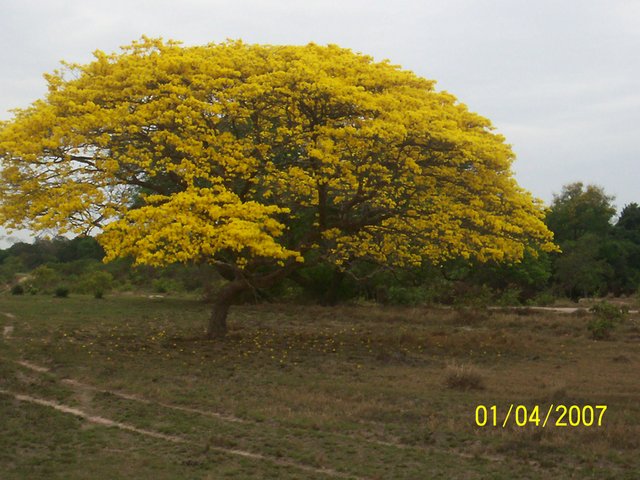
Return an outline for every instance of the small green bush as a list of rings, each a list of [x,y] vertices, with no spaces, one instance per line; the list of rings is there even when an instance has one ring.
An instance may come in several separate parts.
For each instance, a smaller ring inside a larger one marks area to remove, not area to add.
[[[26,294],[27,292],[31,295],[35,295],[38,293],[39,293],[37,288],[30,282],[28,281],[23,283],[24,289]]]
[[[166,281],[163,279],[154,279],[152,283],[153,288],[154,292],[159,293],[167,293],[169,288]]]
[[[31,272],[31,281],[34,287],[39,291],[46,293],[55,292],[54,286],[61,280],[58,272],[49,266],[45,265],[41,265]]]
[[[102,299],[106,293],[112,289],[113,281],[113,277],[109,272],[101,271],[93,271],[83,276],[81,280],[81,284],[86,291],[92,293],[95,299]]]
[[[54,292],[55,297],[60,298],[67,298],[69,295],[69,288],[61,286],[62,287],[57,287]]]
[[[591,333],[593,339],[598,340],[604,340],[610,338],[612,330],[614,329],[615,325],[612,321],[604,319],[593,318],[588,324],[588,329]]]
[[[169,278],[159,278],[152,281],[153,290],[157,293],[172,293],[184,291],[179,282]]]
[[[624,306],[620,307],[605,301],[597,303],[590,308],[589,311],[599,318],[605,318],[617,322],[623,321],[628,313],[628,307]]]
[[[15,284],[11,289],[11,293],[14,295],[23,295],[25,292],[24,287],[20,284]]]
[[[482,308],[489,306],[493,303],[494,294],[491,289],[491,288],[485,285],[476,285],[466,284],[456,292],[454,298],[454,306],[464,306]]]
[[[123,281],[125,282],[117,283],[116,286],[116,290],[122,292],[129,292],[134,291],[134,286],[131,282],[127,281]]]
[[[521,293],[520,288],[511,287],[502,291],[496,299],[495,304],[499,306],[519,306],[523,303],[520,301]]]
[[[535,296],[531,299],[527,301],[527,304],[531,306],[548,306],[553,304],[556,299],[551,291],[542,291]]]
[[[608,302],[604,301],[592,306],[589,310],[593,315],[587,326],[588,329],[591,333],[593,339],[598,340],[603,340],[611,337],[611,332],[615,329],[616,325],[624,321],[628,313],[628,308],[624,307],[619,307]]]
[[[408,287],[394,285],[394,286],[389,287],[387,295],[389,304],[416,306],[431,303],[426,291],[423,287],[418,287],[414,286]]]

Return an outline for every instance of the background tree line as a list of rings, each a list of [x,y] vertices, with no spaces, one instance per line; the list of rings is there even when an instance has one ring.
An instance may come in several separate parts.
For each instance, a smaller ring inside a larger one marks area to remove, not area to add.
[[[546,216],[546,222],[563,252],[527,254],[520,263],[472,262],[459,259],[437,266],[427,263],[418,268],[381,268],[363,261],[347,275],[321,264],[304,269],[277,287],[252,292],[244,300],[290,300],[332,303],[360,298],[386,303],[409,304],[487,304],[546,304],[557,298],[577,299],[583,297],[634,294],[640,285],[640,207],[635,202],[625,206],[617,216],[612,197],[600,187],[578,183],[567,184],[554,198]],[[215,272],[205,265],[172,264],[166,267],[133,266],[131,259],[121,259],[104,264],[101,260],[105,253],[93,237],[77,237],[71,240],[59,237],[50,240],[40,239],[31,244],[19,243],[0,251],[0,282],[10,287],[20,282],[25,293],[52,293],[56,288],[63,287],[75,293],[92,293],[99,297],[110,290],[166,293],[197,292],[206,299],[218,285]]]

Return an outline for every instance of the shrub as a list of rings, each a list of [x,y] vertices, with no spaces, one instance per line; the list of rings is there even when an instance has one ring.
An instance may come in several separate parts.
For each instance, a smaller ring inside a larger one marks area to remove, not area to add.
[[[96,299],[100,299],[103,298],[104,294],[111,290],[113,281],[113,277],[109,272],[101,271],[94,271],[89,273],[82,278],[83,287],[89,292],[93,294]]]
[[[23,286],[20,284],[15,284],[11,289],[11,293],[14,295],[23,295],[25,291]]]
[[[32,271],[31,275],[33,284],[36,289],[43,292],[49,293],[52,291],[53,287],[60,279],[58,273],[54,269],[50,267],[45,265],[41,265]]]
[[[69,295],[69,288],[62,286],[61,287],[57,287],[54,292],[55,297],[60,298],[67,298]]]
[[[619,307],[610,303],[605,301],[606,302],[600,302],[591,307],[589,311],[593,314],[593,318],[589,322],[587,326],[589,331],[590,331],[593,339],[600,340],[609,338],[616,325],[622,322],[626,317],[628,310],[626,307]]]
[[[169,289],[169,287],[168,282],[164,279],[154,279],[152,283],[153,289],[156,293],[167,293]]]
[[[431,303],[426,291],[423,287],[418,287],[414,286],[408,287],[394,285],[388,288],[388,302],[393,304],[414,306]]]
[[[542,291],[535,296],[527,302],[528,305],[535,306],[547,306],[553,304],[555,300],[555,297],[551,291]]]
[[[447,366],[445,373],[445,383],[448,388],[460,390],[484,390],[484,381],[482,375],[475,367],[467,365],[460,365],[452,364]]]
[[[522,293],[520,289],[515,287],[511,287],[502,291],[495,301],[496,305],[501,306],[518,306],[522,304],[520,298]]]
[[[153,289],[156,293],[162,293],[181,292],[183,289],[181,284],[175,280],[168,278],[157,278],[159,279],[154,279],[152,283]]]
[[[606,301],[602,301],[592,306],[589,311],[599,318],[605,318],[613,320],[611,321],[619,322],[623,321],[628,313],[628,308],[625,306],[619,307]]]
[[[461,306],[467,306],[479,308],[485,307],[493,303],[493,298],[494,296],[492,290],[487,285],[479,285],[467,284],[459,286],[458,290],[455,294],[454,301],[454,305]]]
[[[116,285],[116,289],[121,292],[130,292],[134,290],[134,286],[131,282],[127,281],[123,281],[125,282],[119,283]]]
[[[588,324],[588,329],[591,333],[593,339],[598,340],[603,340],[609,338],[612,330],[614,329],[615,325],[612,321],[604,319],[594,318]]]

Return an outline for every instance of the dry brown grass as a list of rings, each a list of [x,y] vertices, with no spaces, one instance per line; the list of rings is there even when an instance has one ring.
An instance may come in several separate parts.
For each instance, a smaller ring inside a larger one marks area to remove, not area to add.
[[[453,363],[448,365],[445,370],[445,383],[448,388],[459,390],[485,390],[484,377],[476,366]]]
[[[49,366],[50,372],[39,374],[8,363],[0,364],[0,387],[73,404],[99,415],[194,441],[226,446],[371,478],[433,478],[436,468],[440,478],[618,478],[635,479],[640,466],[636,453],[640,436],[638,317],[634,315],[604,343],[589,339],[588,316],[546,313],[358,306],[325,307],[280,305],[240,306],[231,312],[229,338],[224,342],[204,341],[201,328],[207,315],[206,307],[191,301],[110,298],[100,303],[100,311],[91,311],[94,299],[70,298],[56,304],[54,299],[37,298],[8,298],[2,309],[16,314],[11,342],[0,342],[0,355]],[[0,447],[11,453],[18,434],[29,455],[0,458],[0,467],[12,464],[17,475],[43,471],[45,465],[64,478],[83,478],[81,468],[74,474],[70,460],[51,454],[52,442],[64,443],[77,427],[60,422],[36,429],[24,406],[17,408],[0,398],[1,418],[11,419],[0,436]],[[136,438],[117,440],[177,478],[239,478],[302,478],[299,470],[288,470],[254,462],[250,466],[204,453],[192,454],[165,446],[160,459]],[[602,427],[476,427],[473,416],[477,405],[496,406],[500,422],[511,404],[545,408],[551,405],[608,405]],[[104,479],[113,476],[100,445],[110,445],[115,433],[92,441],[90,430],[77,432],[79,440],[69,443],[96,465]],[[103,394],[79,395],[72,385],[59,382],[65,376],[102,389],[113,389],[147,399],[147,405]],[[161,406],[175,405],[242,418],[246,423],[235,423]],[[129,477],[149,478],[149,471],[125,454]]]

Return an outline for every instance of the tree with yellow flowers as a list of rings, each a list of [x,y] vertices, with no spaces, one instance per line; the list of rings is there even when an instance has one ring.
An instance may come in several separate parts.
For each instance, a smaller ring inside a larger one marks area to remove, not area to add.
[[[480,260],[518,261],[526,250],[552,250],[551,235],[544,225],[542,204],[517,185],[510,169],[514,154],[488,120],[471,112],[448,93],[434,90],[434,83],[393,65],[333,45],[279,46],[246,44],[239,41],[190,47],[145,37],[114,54],[94,52],[95,60],[87,65],[67,64],[47,77],[48,94],[0,126],[0,223],[10,228],[86,233],[96,228],[108,260],[131,255],[138,264],[163,265],[178,262],[208,262],[229,282],[217,293],[208,330],[209,337],[225,335],[228,308],[243,291],[267,287],[318,261],[345,272],[357,261],[401,267],[462,257]]]

